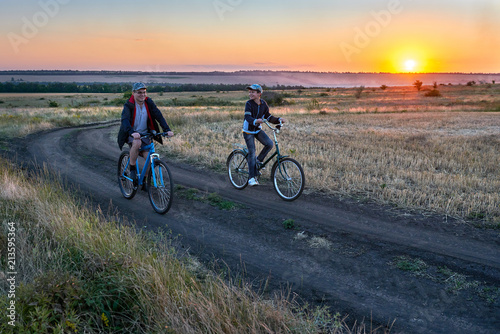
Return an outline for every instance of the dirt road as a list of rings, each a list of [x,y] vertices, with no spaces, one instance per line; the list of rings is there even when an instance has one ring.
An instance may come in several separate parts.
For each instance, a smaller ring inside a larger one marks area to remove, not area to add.
[[[154,213],[143,191],[130,201],[122,197],[116,181],[116,167],[119,150],[111,135],[117,123],[51,131],[29,138],[16,148],[21,161],[35,161],[39,164],[46,163],[105,209],[112,208],[135,219],[138,226],[150,229],[166,228],[179,238],[180,245],[206,263],[225,263],[234,274],[244,272],[245,277],[259,285],[262,280],[269,279],[269,290],[289,287],[305,301],[330,306],[332,311],[348,314],[353,321],[364,319],[377,325],[394,323],[391,333],[497,333],[500,328],[500,304],[496,288],[500,287],[500,247],[498,231],[481,230],[446,217],[418,214],[351,200],[343,200],[310,193],[291,203],[282,201],[275,193],[266,173],[261,186],[240,191],[232,188],[224,175],[167,160],[176,184],[220,195],[226,199],[240,204],[235,210],[224,211],[203,202],[177,197],[170,211],[164,216]],[[393,263],[402,256],[425,261],[425,272],[397,269]],[[452,278],[463,277],[476,286],[451,285]],[[282,222],[292,218],[295,229],[285,229]],[[443,278],[444,267],[453,274]]]

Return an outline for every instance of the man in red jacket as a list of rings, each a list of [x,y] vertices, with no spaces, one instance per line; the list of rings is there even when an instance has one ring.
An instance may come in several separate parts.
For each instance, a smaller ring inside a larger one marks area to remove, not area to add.
[[[130,162],[131,178],[136,180],[136,161],[140,153],[145,158],[144,151],[140,149],[145,145],[151,144],[149,139],[141,139],[141,133],[149,132],[153,130],[159,132],[158,122],[164,131],[167,131],[167,136],[174,136],[161,112],[157,107],[153,100],[147,97],[146,87],[144,83],[139,83],[133,84],[132,95],[124,105],[121,118],[121,125],[118,136],[118,143],[121,150],[125,143],[130,144]],[[161,137],[157,137],[156,140],[162,143]]]

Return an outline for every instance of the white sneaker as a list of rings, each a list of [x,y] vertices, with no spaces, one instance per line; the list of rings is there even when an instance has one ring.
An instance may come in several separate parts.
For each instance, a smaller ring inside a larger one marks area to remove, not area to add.
[[[254,186],[259,185],[259,183],[256,178],[250,178],[248,182],[249,186]]]

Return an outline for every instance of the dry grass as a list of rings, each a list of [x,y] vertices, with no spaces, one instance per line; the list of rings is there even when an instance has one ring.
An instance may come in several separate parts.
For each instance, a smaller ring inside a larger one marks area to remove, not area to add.
[[[425,210],[476,221],[481,224],[497,226],[500,222],[500,137],[500,123],[499,112],[490,110],[490,106],[500,105],[500,98],[489,94],[493,90],[465,87],[446,87],[445,98],[428,98],[415,91],[401,88],[385,91],[370,92],[369,96],[358,100],[351,96],[353,91],[343,90],[338,95],[323,97],[321,111],[308,112],[304,102],[314,96],[319,99],[321,94],[308,91],[308,95],[299,95],[294,104],[273,109],[274,114],[287,117],[289,123],[280,136],[282,153],[293,155],[305,168],[309,192],[316,191],[368,199],[405,208]],[[177,136],[166,144],[165,153],[174,154],[191,162],[197,162],[222,171],[233,143],[243,143],[241,134],[242,112],[236,106],[206,109],[182,110],[172,108],[166,110],[166,115],[175,125]],[[344,112],[333,110],[325,110],[324,106],[330,103],[342,104],[344,100],[361,101]],[[471,104],[449,104],[450,94],[456,100],[459,95],[462,102]]]
[[[309,241],[308,239],[308,243],[311,248],[319,248],[326,249],[328,250],[332,248],[332,242],[322,237],[313,236]]]
[[[66,332],[74,326],[80,329],[107,331],[110,326],[122,326],[122,332],[243,333],[318,333],[322,331],[337,333],[367,333],[363,325],[350,330],[341,318],[322,309],[308,310],[300,308],[290,296],[265,296],[256,294],[246,283],[229,282],[197,265],[195,260],[181,257],[170,247],[166,236],[140,234],[80,205],[59,186],[4,168],[0,170],[0,216],[2,220],[1,249],[5,250],[7,222],[16,221],[16,251],[18,262],[18,280],[25,283],[17,292],[21,308],[36,324],[44,320],[42,313],[54,310],[50,296],[61,277],[70,277],[66,282],[76,282],[64,292],[78,292],[78,298],[85,298],[86,304],[69,300],[70,309],[64,309]],[[290,121],[280,137],[283,152],[294,156],[305,168],[309,192],[316,191],[362,198],[409,208],[432,211],[498,225],[500,221],[500,171],[500,140],[499,95],[496,87],[439,87],[443,97],[430,98],[409,88],[366,89],[358,100],[354,96],[354,89],[310,90],[287,92],[290,105],[273,109],[274,114],[284,116]],[[162,148],[166,153],[223,171],[226,158],[235,142],[243,143],[241,132],[242,107],[167,107],[161,108],[177,135]],[[17,105],[12,101],[0,104],[1,132],[7,138],[47,128],[118,118],[121,108],[104,106],[45,108]],[[244,103],[246,94],[232,93],[226,97],[235,103]],[[310,99],[317,99],[319,109],[307,109]],[[28,307],[33,298],[38,300],[37,310]],[[95,305],[116,305],[116,309],[99,307]],[[323,239],[317,247],[330,247]],[[6,297],[3,293],[0,303],[5,308]],[[164,94],[155,100],[173,98]]]
[[[88,107],[83,109],[66,107],[64,108],[54,108],[22,107],[0,109],[0,132],[4,137],[22,137],[31,133],[60,127],[84,125],[85,124],[119,118],[121,113],[122,108],[97,106],[95,107]]]
[[[15,223],[15,232],[17,283],[16,296],[17,328],[21,332],[57,332],[187,333],[368,333],[363,325],[349,328],[339,314],[331,315],[326,308],[313,309],[302,307],[289,295],[266,296],[256,293],[249,284],[240,280],[235,284],[205,269],[195,259],[177,253],[170,247],[168,237],[161,233],[147,234],[105,218],[101,213],[82,206],[58,184],[47,182],[52,176],[45,172],[41,178],[32,176],[28,179],[22,172],[3,167],[0,171],[0,217],[1,221],[0,248],[3,254],[6,248],[8,223]],[[0,305],[7,307],[7,287],[3,284]],[[7,270],[6,257],[2,256],[0,276],[4,277]],[[5,321],[0,326],[0,331],[8,331],[10,327]],[[0,160],[5,167],[7,162]]]
[[[499,164],[500,138],[495,134],[500,132],[500,122],[497,115],[489,113],[412,113],[376,115],[371,114],[318,116],[292,124],[288,133],[284,133],[283,138],[288,147],[293,147],[297,158],[305,166],[309,187],[327,192],[374,199],[384,203],[391,203],[403,207],[424,209],[472,219],[477,213],[497,221],[500,217],[500,195],[498,191],[500,184]],[[291,132],[304,134],[303,138],[291,135]],[[291,123],[297,119],[292,116]]]
[[[273,114],[287,117],[289,123],[280,136],[282,152],[294,156],[305,168],[308,188],[305,193],[315,191],[372,200],[405,208],[436,212],[475,221],[479,224],[498,227],[500,223],[500,168],[499,134],[500,130],[500,85],[454,86],[439,85],[442,97],[425,97],[426,86],[419,92],[413,87],[365,88],[360,99],[355,97],[355,89],[311,89],[275,92],[283,95],[288,104],[272,109]],[[241,132],[243,105],[248,96],[243,92],[191,92],[181,93],[150,94],[160,104],[167,105],[173,98],[182,101],[202,97],[207,100],[213,98],[229,101],[237,106],[185,107],[165,107],[161,108],[177,135],[163,147],[163,152],[193,163],[206,165],[222,172],[233,143],[243,143]],[[38,93],[27,96],[0,94],[0,100],[6,100],[0,106],[1,131],[9,136],[27,133],[57,126],[73,125],[119,117],[121,107],[98,106],[82,108],[21,108],[8,105],[29,105],[43,97]],[[78,100],[83,106],[96,100],[109,101],[120,98],[121,94],[85,95],[57,95],[43,94],[44,101],[60,99]]]

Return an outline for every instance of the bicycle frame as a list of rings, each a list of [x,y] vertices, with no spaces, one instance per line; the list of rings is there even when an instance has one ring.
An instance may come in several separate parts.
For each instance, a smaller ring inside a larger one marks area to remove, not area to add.
[[[285,155],[281,155],[279,147],[279,145],[276,133],[280,131],[278,130],[280,129],[274,128],[270,125],[268,121],[265,120],[263,123],[267,125],[273,132],[274,142],[275,146],[275,150],[272,155],[268,157],[265,161],[262,162],[262,167],[258,169],[262,169],[264,167],[272,160],[276,157],[278,164],[280,160],[289,156]],[[245,154],[245,158],[249,157],[248,156],[248,152],[247,148],[242,145],[236,145],[239,147],[235,150],[240,150]],[[243,171],[242,169],[241,172],[246,173],[248,173],[248,170]],[[281,174],[281,166],[279,166],[279,170]],[[238,170],[240,170],[240,166],[238,166]],[[282,126],[281,122],[280,125]]]
[[[167,164],[160,159],[160,155],[155,152],[155,146],[153,140],[149,144],[141,146],[141,156],[145,156],[145,163],[140,171],[139,159],[136,160],[135,169],[133,174],[136,174],[136,179],[132,178],[129,172],[131,164],[130,151],[121,152],[118,162],[118,181],[121,193],[127,199],[132,199],[136,194],[140,186],[148,193],[150,203],[155,211],[160,214],[165,214],[171,207],[174,189],[171,174]],[[168,137],[168,133],[164,132],[158,134],[155,132],[140,135],[140,139],[149,138],[153,139],[157,136]]]
[[[280,154],[279,145],[276,133],[279,132],[279,129],[273,128],[271,126],[267,121],[264,121],[264,125],[265,123],[273,132],[274,141],[275,145],[275,152],[268,158],[264,161],[262,166],[266,166],[273,158],[277,156],[277,160],[278,162],[282,159],[286,157],[288,157]],[[281,122],[280,125],[282,126]]]
[[[139,168],[139,160],[137,157],[136,163],[136,167],[138,175],[138,186],[142,186],[148,170],[153,164],[156,159],[160,159],[159,154],[155,153],[155,149],[153,141],[151,143],[142,147],[143,151],[147,150],[148,154],[145,160],[145,163],[140,173]],[[154,168],[152,169],[154,186],[157,187],[157,180]],[[123,175],[122,176],[130,181],[134,181],[127,176]],[[130,165],[130,157],[129,159],[126,168]],[[160,175],[161,178],[164,175]],[[160,172],[161,174],[161,169]]]

